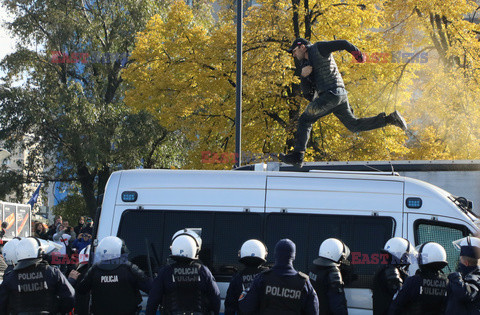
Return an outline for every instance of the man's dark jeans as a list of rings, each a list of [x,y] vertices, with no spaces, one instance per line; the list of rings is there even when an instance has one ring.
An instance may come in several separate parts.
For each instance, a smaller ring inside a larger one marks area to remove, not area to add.
[[[337,88],[322,93],[308,105],[303,114],[300,116],[297,130],[296,141],[294,151],[305,151],[312,127],[313,123],[322,117],[332,113],[352,132],[365,131],[380,128],[386,126],[385,113],[381,113],[374,117],[362,118],[355,118],[348,101],[347,92],[344,88]]]

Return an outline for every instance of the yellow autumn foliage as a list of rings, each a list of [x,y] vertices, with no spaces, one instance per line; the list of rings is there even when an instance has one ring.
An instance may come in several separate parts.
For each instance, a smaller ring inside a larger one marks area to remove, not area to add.
[[[260,154],[279,153],[290,149],[298,118],[308,102],[301,97],[293,59],[286,51],[294,37],[301,36],[313,41],[347,39],[368,55],[367,64],[357,64],[347,52],[335,52],[334,56],[344,79],[352,108],[358,117],[372,116],[384,111],[388,113],[396,109],[403,113],[411,128],[407,134],[394,127],[352,134],[331,114],[314,124],[306,160],[478,159],[479,134],[478,77],[480,47],[476,34],[480,31],[478,25],[465,18],[475,10],[474,2],[449,0],[443,1],[336,1],[262,0],[247,10],[244,21],[243,66],[243,112],[242,151]],[[179,130],[197,145],[190,155],[188,168],[230,168],[233,163],[227,159],[216,164],[202,163],[202,152],[235,152],[236,29],[234,8],[229,2],[222,3],[215,22],[199,19],[196,10],[180,1],[171,5],[166,16],[153,16],[145,30],[138,34],[136,46],[131,57],[132,63],[122,74],[132,87],[126,93],[125,103],[136,109],[149,109],[169,130]]]

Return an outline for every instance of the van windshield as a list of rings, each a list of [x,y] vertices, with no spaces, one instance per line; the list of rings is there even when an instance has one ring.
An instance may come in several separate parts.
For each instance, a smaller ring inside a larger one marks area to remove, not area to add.
[[[166,263],[170,253],[171,236],[177,231],[184,228],[202,228],[202,249],[199,254],[199,258],[211,270],[217,281],[226,283],[236,271],[241,269],[242,265],[238,261],[238,252],[243,242],[249,239],[258,239],[264,242],[269,250],[266,265],[274,265],[274,247],[277,241],[287,237],[296,243],[297,252],[294,264],[296,269],[308,274],[312,261],[318,257],[318,248],[323,240],[333,237],[343,240],[352,252],[352,260],[358,279],[351,283],[350,287],[369,288],[374,274],[380,264],[375,257],[388,239],[393,236],[395,227],[394,220],[390,217],[368,216],[351,216],[286,213],[242,213],[202,211],[154,210],[127,210],[122,215],[117,237],[123,238],[130,252],[129,259],[146,272],[149,272],[149,261],[153,272]]]

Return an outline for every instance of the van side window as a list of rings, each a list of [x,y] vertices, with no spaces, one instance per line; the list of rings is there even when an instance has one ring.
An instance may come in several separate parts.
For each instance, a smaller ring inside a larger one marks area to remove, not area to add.
[[[379,258],[379,250],[383,248],[386,241],[394,235],[395,227],[393,217],[358,216],[325,215],[309,214],[271,213],[266,215],[266,240],[268,248],[273,248],[278,240],[282,238],[289,238],[296,243],[297,253],[294,265],[297,270],[308,272],[313,260],[318,257],[318,251],[321,244],[327,238],[337,238],[343,241],[350,249],[352,253],[351,259],[355,273],[358,275],[358,279],[350,284],[349,287],[362,288],[370,288],[373,277],[381,262]],[[269,260],[273,259],[272,255]]]
[[[124,240],[130,252],[129,259],[149,274],[148,257],[150,257],[150,265],[154,273],[167,262],[170,252],[171,237],[177,231],[183,228],[202,228],[202,249],[199,254],[200,260],[210,268],[217,281],[222,282],[230,281],[232,275],[243,266],[238,261],[238,251],[244,241],[254,238],[265,242],[269,251],[266,264],[274,264],[274,247],[277,241],[283,238],[291,238],[297,244],[297,253],[294,265],[297,270],[307,273],[313,261],[318,255],[318,250],[322,241],[330,237],[342,239],[356,256],[354,263],[354,269],[359,278],[348,287],[369,288],[374,274],[379,265],[378,258],[376,262],[372,259],[379,251],[387,240],[394,235],[395,223],[392,217],[366,216],[352,216],[280,213],[238,213],[214,211],[146,210],[128,210],[123,212],[117,235]]]
[[[200,260],[209,267],[218,281],[229,281],[232,274],[242,266],[238,261],[238,251],[244,241],[254,238],[263,240],[263,214],[257,213],[238,213],[202,211],[134,210],[123,211],[117,235],[124,240],[130,252],[129,259],[147,273],[149,272],[147,255],[150,257],[153,272],[166,263],[170,254],[171,237],[177,231],[183,228],[202,228],[202,249],[199,254]]]
[[[117,236],[124,240],[129,252],[129,260],[148,274],[149,272],[148,255],[150,258],[150,265],[154,273],[164,263],[161,259],[162,250],[160,244],[163,245],[163,233],[160,232],[164,229],[164,217],[163,213],[152,214],[148,211],[130,210],[126,210],[122,215]]]
[[[459,257],[459,251],[452,246],[452,242],[468,235],[469,233],[468,229],[464,226],[460,225],[447,223],[428,220],[416,220],[414,224],[415,247],[426,242],[436,242],[443,246],[447,254],[447,260],[449,264],[450,270],[446,267],[442,270],[447,273],[456,268]]]

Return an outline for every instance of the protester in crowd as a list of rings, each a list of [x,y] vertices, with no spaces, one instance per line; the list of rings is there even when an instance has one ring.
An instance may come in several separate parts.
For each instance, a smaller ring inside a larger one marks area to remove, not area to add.
[[[48,237],[51,241],[52,240],[55,233],[57,233],[57,228],[61,223],[62,225],[63,220],[62,216],[58,215],[56,217],[55,215],[54,223],[48,227],[48,233],[47,231]]]
[[[34,236],[41,239],[47,240],[49,239],[47,227],[46,229],[45,225],[41,222],[36,222],[34,226]]]
[[[72,253],[71,247],[70,245],[71,235],[67,234],[63,225],[64,224],[60,224],[57,229],[57,234],[56,232],[53,236],[53,242],[62,246],[59,252],[60,256],[62,257],[66,255],[70,257]],[[63,263],[59,265],[60,270],[64,273],[67,273],[70,266],[64,263]],[[62,259],[62,261],[66,261],[64,260]]]
[[[87,233],[80,233],[77,239],[74,240],[72,244],[72,249],[74,249],[78,252],[85,248],[92,243],[91,235]]]
[[[79,235],[81,232],[82,228],[83,228],[85,223],[85,219],[84,216],[81,216],[78,221],[77,227],[76,225],[74,228],[74,233],[75,231],[76,235]]]
[[[91,235],[93,235],[93,222],[92,218],[88,217],[85,220],[85,226],[81,229],[81,233],[87,233]]]
[[[74,241],[77,237],[77,233],[74,232],[74,228],[70,226],[68,221],[66,220],[63,221],[63,225],[65,228],[65,233],[69,234],[72,238]]]
[[[62,224],[57,227],[58,232],[54,234],[53,239],[54,242],[58,244],[62,245],[62,249],[60,251],[61,254],[67,254],[67,248],[69,247],[69,243],[71,238],[71,235],[67,234],[65,230],[65,228]]]

